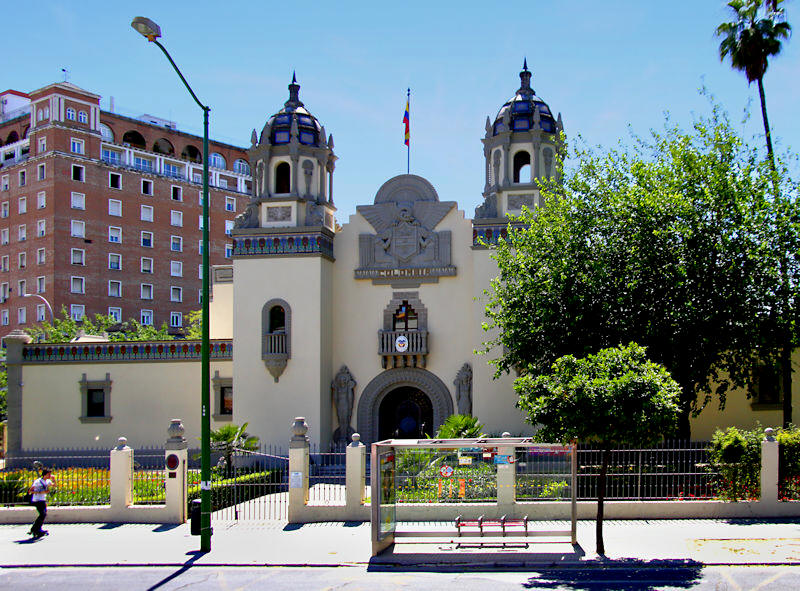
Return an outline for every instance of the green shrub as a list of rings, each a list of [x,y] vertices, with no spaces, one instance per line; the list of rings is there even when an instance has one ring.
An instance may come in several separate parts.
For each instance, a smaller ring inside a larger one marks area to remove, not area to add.
[[[709,449],[709,457],[712,467],[718,474],[716,482],[717,495],[723,499],[733,501],[741,499],[754,499],[760,497],[761,443],[763,436],[763,429],[759,427],[752,430],[740,430],[735,427],[730,427],[723,431],[718,429],[713,435]]]
[[[470,415],[454,414],[446,418],[438,430],[435,437],[437,439],[476,438],[485,436],[483,433],[483,426],[476,417]]]

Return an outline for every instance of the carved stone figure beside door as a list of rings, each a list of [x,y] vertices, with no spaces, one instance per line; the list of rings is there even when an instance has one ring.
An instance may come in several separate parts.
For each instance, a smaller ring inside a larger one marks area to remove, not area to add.
[[[455,387],[458,414],[472,415],[472,371],[470,363],[464,363],[460,370],[459,370],[453,383]]]
[[[335,444],[343,443],[347,444],[350,440],[351,435],[355,432],[350,425],[353,410],[354,398],[354,391],[356,383],[352,375],[347,367],[343,365],[332,381],[331,386],[331,393],[339,425],[333,435],[333,440]]]

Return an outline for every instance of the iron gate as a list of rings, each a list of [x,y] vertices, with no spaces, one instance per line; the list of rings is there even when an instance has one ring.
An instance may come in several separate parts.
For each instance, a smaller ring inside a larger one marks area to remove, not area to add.
[[[227,458],[225,454],[215,454],[219,457],[216,466],[212,471],[212,521],[253,521],[284,520],[288,519],[288,455],[284,450],[270,446],[263,446],[255,450],[235,449]]]

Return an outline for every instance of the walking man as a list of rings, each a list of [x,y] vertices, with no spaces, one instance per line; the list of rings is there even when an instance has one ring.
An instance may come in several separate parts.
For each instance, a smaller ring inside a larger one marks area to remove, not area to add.
[[[41,474],[40,478],[34,481],[29,491],[32,495],[31,502],[36,508],[38,512],[38,516],[33,524],[29,533],[36,539],[49,534],[42,527],[47,513],[46,504],[47,494],[49,490],[55,486],[55,481],[52,479],[50,470],[44,469]]]

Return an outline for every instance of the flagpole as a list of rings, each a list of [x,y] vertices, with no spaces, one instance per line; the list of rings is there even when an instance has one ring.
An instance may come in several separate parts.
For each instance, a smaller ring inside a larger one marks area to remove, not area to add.
[[[410,138],[407,145],[407,174],[410,174]],[[407,104],[409,108],[409,117],[410,115],[410,88],[408,88],[407,91]]]

